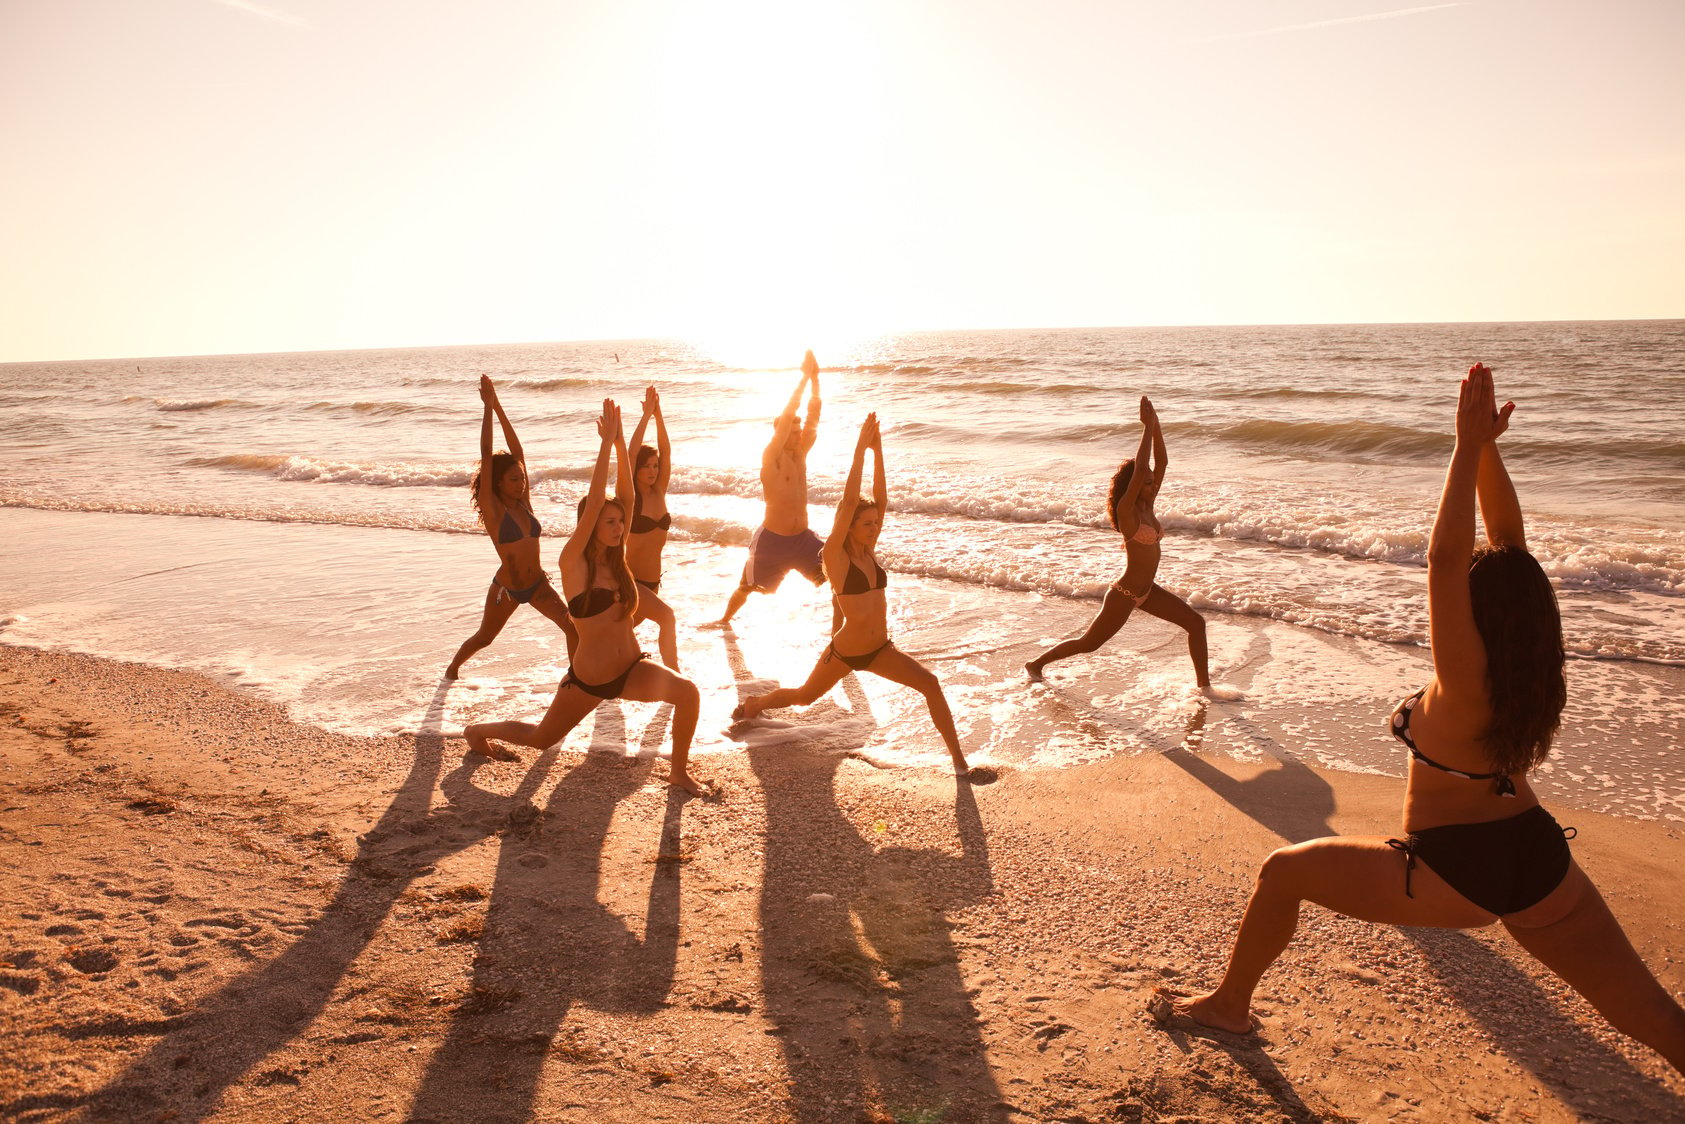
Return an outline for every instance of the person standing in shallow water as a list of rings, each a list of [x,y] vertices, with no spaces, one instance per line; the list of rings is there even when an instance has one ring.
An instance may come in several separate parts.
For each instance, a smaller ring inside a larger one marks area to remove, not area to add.
[[[1158,417],[1149,399],[1142,395],[1139,416],[1144,427],[1136,457],[1123,462],[1112,480],[1108,497],[1108,514],[1113,526],[1122,534],[1128,563],[1123,576],[1107,588],[1100,610],[1081,637],[1061,642],[1024,665],[1031,681],[1040,681],[1047,663],[1094,651],[1118,632],[1137,608],[1180,627],[1188,634],[1188,645],[1199,688],[1210,689],[1205,623],[1201,615],[1180,598],[1154,583],[1161,558],[1162,528],[1152,509],[1167,467],[1167,452]]]
[[[1180,1017],[1239,1034],[1255,1029],[1249,1003],[1259,980],[1292,939],[1303,900],[1355,918],[1390,925],[1477,928],[1500,921],[1519,944],[1588,1000],[1615,1028],[1654,1049],[1685,1073],[1685,1011],[1644,965],[1593,883],[1572,858],[1564,831],[1538,801],[1526,774],[1547,758],[1566,702],[1565,658],[1558,607],[1549,578],[1526,548],[1521,510],[1496,442],[1507,428],[1514,403],[1497,408],[1490,369],[1476,363],[1460,387],[1454,446],[1428,548],[1428,600],[1433,678],[1394,710],[1390,729],[1410,754],[1403,812],[1404,837],[1324,837],[1276,850],[1264,862],[1220,986],[1195,998],[1158,991],[1148,1008],[1163,1023]],[[1474,517],[1477,501],[1490,545],[1476,551]]]
[[[676,642],[676,621],[672,609],[659,595],[662,577],[661,555],[672,523],[666,500],[670,476],[670,443],[655,386],[646,389],[642,416],[630,439],[634,460],[630,480],[621,480],[620,495],[633,497],[633,509],[625,548],[626,560],[640,589],[638,620],[654,620],[660,632],[658,641],[663,663],[674,670],[679,669]],[[641,444],[647,425],[653,418],[658,445],[654,448]]]
[[[733,717],[750,720],[766,710],[813,703],[851,671],[868,671],[921,692],[957,774],[980,783],[994,779],[994,770],[968,767],[949,707],[937,677],[914,658],[896,648],[887,631],[886,573],[875,560],[875,547],[888,506],[879,423],[874,412],[863,422],[847,480],[822,557],[840,621],[831,641],[803,685],[745,699]],[[859,495],[867,450],[874,456],[874,478],[872,499]]]
[[[608,399],[598,423],[601,445],[579,521],[562,550],[559,567],[570,610],[580,637],[570,667],[540,723],[507,721],[471,724],[463,732],[471,752],[490,757],[508,756],[490,746],[493,740],[540,749],[558,743],[604,700],[619,698],[643,702],[664,702],[673,705],[670,783],[694,795],[706,795],[707,787],[688,773],[688,755],[699,712],[699,693],[695,684],[640,652],[634,632],[639,590],[625,561],[623,546],[627,530],[627,501],[605,496],[612,458],[621,447],[620,410]]]
[[[492,379],[482,374],[478,388],[483,404],[479,467],[471,483],[471,499],[500,559],[500,567],[492,579],[478,630],[460,645],[443,676],[454,680],[465,661],[494,640],[520,604],[530,604],[563,629],[571,658],[579,636],[559,595],[552,586],[541,562],[540,539],[542,528],[532,510],[530,486],[522,446],[498,398]],[[493,453],[493,421],[494,413],[510,451]]]
[[[803,375],[783,412],[775,419],[773,436],[764,450],[760,476],[765,507],[763,522],[750,541],[749,556],[739,586],[732,593],[718,626],[728,625],[752,592],[773,593],[792,569],[820,586],[825,580],[821,554],[824,545],[808,526],[807,456],[816,442],[821,406],[818,363],[811,351],[806,352],[802,365]],[[805,424],[797,425],[797,411],[811,382]]]

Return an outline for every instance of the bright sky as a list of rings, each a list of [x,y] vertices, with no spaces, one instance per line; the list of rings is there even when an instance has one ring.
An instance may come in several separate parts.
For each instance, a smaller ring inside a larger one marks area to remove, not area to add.
[[[662,336],[798,351],[858,334],[925,328],[1685,317],[1685,4],[1675,0],[1481,0],[1410,4],[1387,0],[998,0],[0,0],[0,361]]]

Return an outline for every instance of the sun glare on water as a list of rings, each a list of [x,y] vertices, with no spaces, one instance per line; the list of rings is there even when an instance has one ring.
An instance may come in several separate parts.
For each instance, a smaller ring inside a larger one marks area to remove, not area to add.
[[[787,325],[756,325],[742,324],[694,332],[684,339],[698,356],[735,369],[760,372],[798,371],[805,352],[811,349],[823,369],[855,366],[871,360],[872,355],[881,350],[888,337],[882,333],[859,332],[837,329],[805,328]]]

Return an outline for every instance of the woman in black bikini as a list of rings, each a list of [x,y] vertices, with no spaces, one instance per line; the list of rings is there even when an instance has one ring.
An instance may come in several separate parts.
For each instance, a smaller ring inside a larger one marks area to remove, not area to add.
[[[662,572],[661,556],[672,521],[666,502],[670,473],[670,444],[656,388],[652,386],[646,390],[642,416],[629,441],[636,461],[629,480],[620,480],[620,493],[633,496],[633,512],[625,548],[626,560],[640,589],[637,620],[654,620],[659,628],[658,643],[664,665],[675,670],[679,668],[676,643],[676,621],[671,607],[659,596]],[[641,444],[648,422],[654,418],[657,442],[656,448]]]
[[[1200,689],[1210,688],[1205,624],[1202,617],[1183,600],[1154,583],[1161,556],[1162,528],[1153,512],[1153,504],[1164,477],[1167,461],[1166,447],[1156,413],[1147,396],[1142,396],[1139,407],[1143,431],[1137,455],[1120,466],[1112,481],[1108,498],[1108,513],[1114,527],[1123,535],[1128,564],[1122,577],[1106,590],[1100,611],[1080,637],[1063,641],[1024,665],[1031,681],[1041,681],[1046,664],[1095,650],[1117,633],[1136,608],[1183,628],[1188,633],[1188,647]]]
[[[805,683],[800,688],[785,688],[745,699],[733,717],[750,720],[766,710],[814,703],[851,670],[870,672],[919,691],[925,698],[929,713],[951,756],[956,773],[980,782],[993,779],[993,770],[968,768],[949,707],[936,676],[912,657],[898,650],[888,636],[886,602],[887,573],[875,561],[874,549],[888,505],[879,425],[874,412],[863,422],[849,474],[821,559],[842,621]],[[865,454],[870,448],[874,459],[873,499],[860,497]]]
[[[633,631],[640,594],[623,555],[627,505],[623,498],[605,498],[610,461],[621,441],[619,410],[607,399],[599,426],[601,446],[579,522],[561,551],[559,567],[570,610],[580,637],[571,665],[543,719],[537,724],[509,721],[473,724],[463,732],[472,752],[497,757],[489,743],[493,740],[540,748],[556,744],[604,700],[616,698],[673,704],[670,783],[695,795],[704,795],[707,789],[688,774],[688,753],[698,717],[699,695],[696,685],[640,652]]]
[[[481,462],[471,484],[472,500],[502,562],[492,580],[479,629],[461,645],[445,671],[444,678],[455,679],[465,661],[494,640],[520,604],[530,603],[564,631],[570,657],[577,642],[577,633],[567,611],[542,566],[539,539],[542,528],[532,511],[530,489],[522,446],[499,401],[491,379],[481,375],[479,390],[484,406],[481,436]],[[493,453],[493,419],[494,413],[511,451]]]
[[[1161,1020],[1178,1012],[1203,1024],[1235,1032],[1252,1030],[1249,1001],[1260,978],[1293,936],[1301,901],[1310,900],[1348,916],[1385,924],[1469,928],[1501,921],[1518,943],[1592,1003],[1616,1028],[1658,1051],[1675,1068],[1685,1072],[1685,1011],[1645,967],[1597,890],[1570,855],[1564,832],[1541,806],[1525,775],[1546,758],[1566,699],[1560,619],[1550,581],[1525,547],[1522,514],[1495,440],[1506,430],[1513,402],[1497,409],[1490,370],[1477,363],[1461,386],[1455,444],[1428,550],[1428,590],[1433,679],[1395,711],[1391,728],[1411,753],[1403,815],[1404,837],[1330,837],[1281,848],[1265,861],[1222,982],[1214,992],[1190,999],[1159,992],[1150,1007]],[[1490,546],[1475,551],[1474,514],[1477,498]]]

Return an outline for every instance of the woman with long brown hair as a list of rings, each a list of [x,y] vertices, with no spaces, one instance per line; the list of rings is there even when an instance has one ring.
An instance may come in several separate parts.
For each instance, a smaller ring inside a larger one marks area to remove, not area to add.
[[[632,497],[633,505],[625,548],[627,562],[640,589],[638,620],[654,620],[659,630],[658,643],[664,665],[678,670],[675,614],[659,593],[662,577],[661,557],[672,522],[666,499],[671,471],[671,446],[656,387],[646,389],[642,415],[629,440],[633,459],[629,480],[621,480],[621,495]],[[654,420],[657,447],[641,444],[647,426]]]
[[[1180,1014],[1205,1025],[1239,1033],[1255,1029],[1249,1003],[1257,983],[1293,937],[1301,903],[1308,900],[1348,916],[1389,925],[1474,928],[1500,921],[1516,941],[1588,1000],[1616,1028],[1659,1052],[1673,1066],[1685,1073],[1685,1010],[1656,980],[1633,948],[1600,893],[1570,854],[1565,832],[1540,804],[1526,777],[1549,753],[1566,699],[1561,622],[1550,581],[1526,547],[1521,509],[1497,446],[1515,404],[1497,408],[1490,369],[1476,363],[1461,386],[1455,426],[1456,439],[1428,549],[1428,599],[1433,676],[1428,685],[1406,698],[1393,713],[1390,728],[1410,754],[1401,837],[1327,837],[1278,849],[1265,860],[1222,982],[1213,992],[1190,998],[1159,992],[1149,1007],[1162,1021]],[[1474,517],[1477,501],[1489,545],[1476,551]]]
[[[602,443],[577,525],[561,551],[559,569],[579,638],[569,669],[543,718],[537,723],[507,721],[472,724],[463,732],[472,752],[497,757],[490,744],[494,740],[540,749],[557,743],[604,700],[616,698],[647,702],[664,702],[673,705],[670,783],[695,795],[703,795],[707,788],[688,773],[688,753],[698,717],[699,695],[695,684],[640,652],[633,632],[640,593],[624,556],[628,504],[624,496],[605,496],[612,457],[625,457],[618,406],[606,399],[598,427]]]
[[[578,635],[565,607],[542,566],[540,543],[542,528],[532,509],[530,484],[521,443],[498,398],[494,383],[482,374],[478,388],[483,404],[479,467],[471,481],[471,499],[501,561],[487,592],[480,628],[459,647],[443,676],[454,680],[466,659],[492,643],[520,604],[531,604],[563,630],[571,657]],[[493,419],[495,415],[510,450],[506,452],[493,452]]]
[[[1108,518],[1122,536],[1127,562],[1124,574],[1106,590],[1100,610],[1081,636],[1061,642],[1024,665],[1031,681],[1040,682],[1046,664],[1096,650],[1122,628],[1136,608],[1176,625],[1187,633],[1189,651],[1199,688],[1210,689],[1205,622],[1184,600],[1155,583],[1161,556],[1162,527],[1154,512],[1154,503],[1167,468],[1167,452],[1157,413],[1145,395],[1140,398],[1141,441],[1136,456],[1122,463],[1112,479],[1108,497]]]

